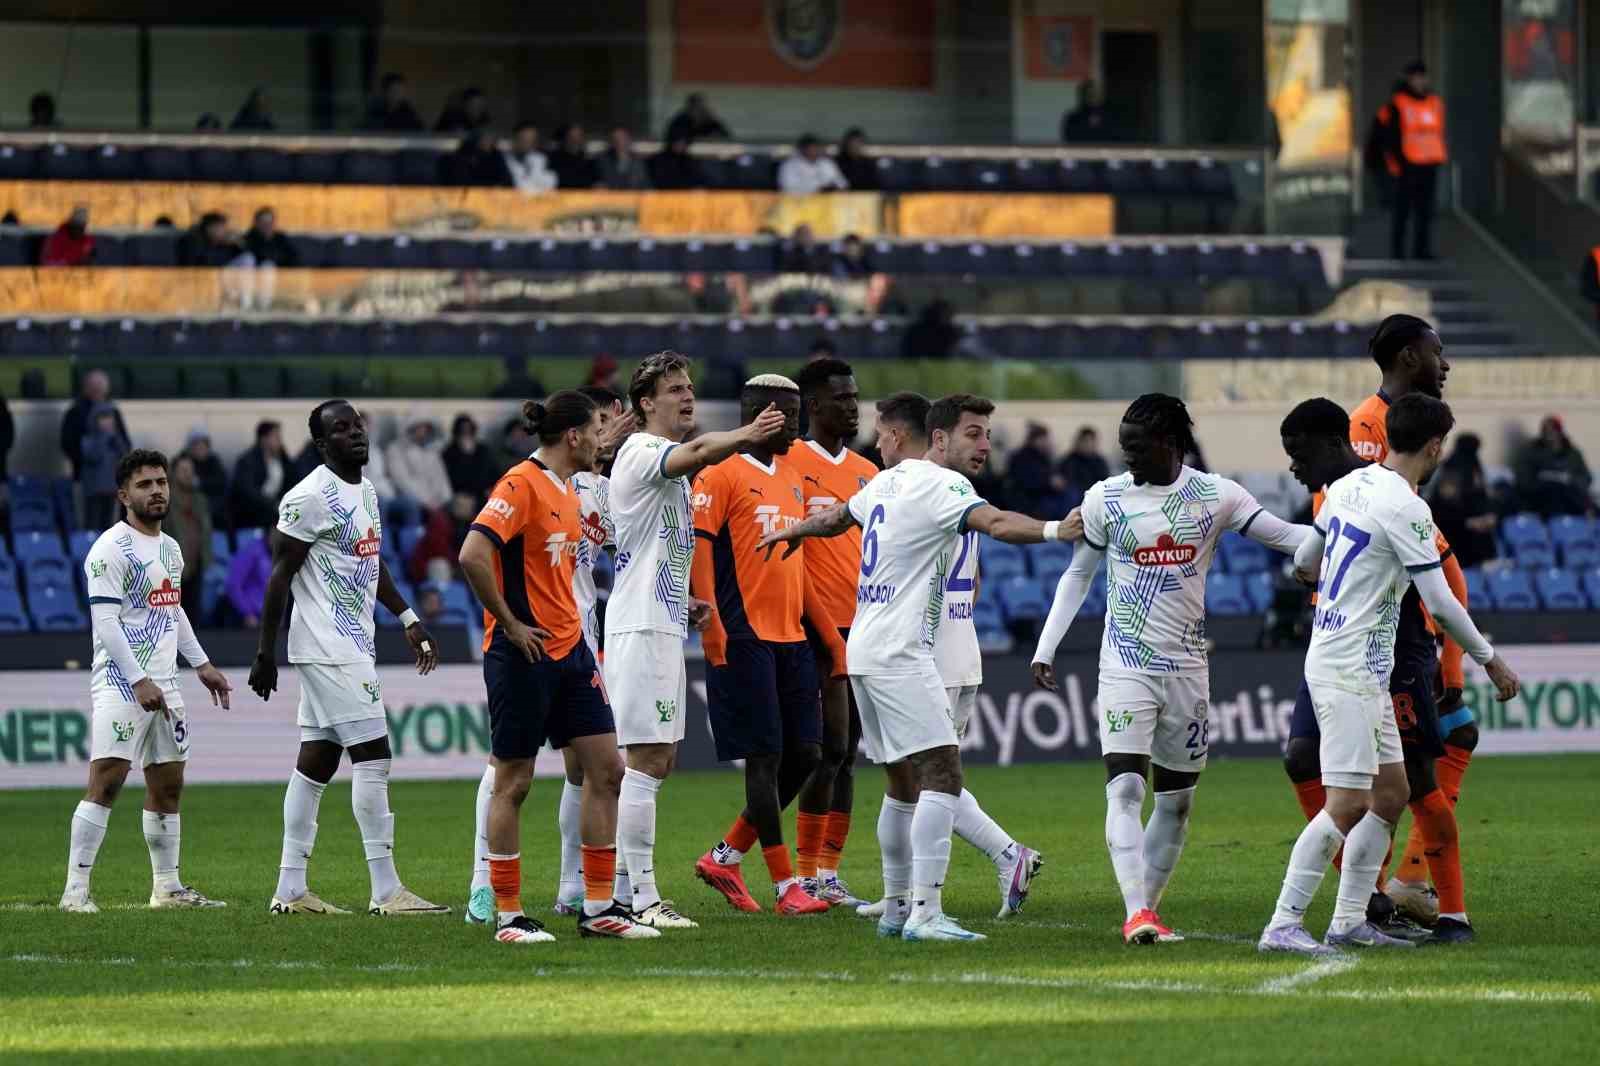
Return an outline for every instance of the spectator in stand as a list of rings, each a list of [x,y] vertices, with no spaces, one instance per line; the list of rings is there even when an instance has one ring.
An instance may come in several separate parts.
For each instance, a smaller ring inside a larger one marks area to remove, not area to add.
[[[118,463],[131,449],[131,443],[121,425],[120,417],[115,406],[109,403],[100,403],[93,408],[80,444],[82,463],[79,482],[83,497],[86,529],[103,530],[109,528],[119,517],[116,471]]]
[[[588,155],[586,134],[583,127],[576,123],[568,123],[558,128],[556,132],[557,147],[550,154],[549,165],[556,174],[558,189],[592,189],[599,180],[600,171],[597,162]]]
[[[653,188],[663,190],[678,190],[704,187],[706,183],[704,173],[698,162],[689,152],[690,141],[687,137],[669,138],[663,148],[650,158],[648,165],[649,181]]]
[[[257,86],[251,92],[243,105],[230,124],[230,129],[236,131],[273,131],[276,127],[271,112],[265,89]]]
[[[383,448],[379,446],[381,437],[379,420],[372,412],[361,410],[360,414],[366,426],[371,444],[368,461],[362,473],[371,482],[383,508],[386,519],[395,528],[417,524],[421,518],[421,510],[416,503],[400,495],[389,476]]]
[[[1600,323],[1600,245],[1596,245],[1585,255],[1580,265],[1579,274],[1580,292],[1583,298],[1591,303],[1594,307],[1597,323]]]
[[[526,399],[543,397],[547,393],[541,381],[529,375],[526,357],[519,355],[506,356],[504,363],[507,377],[491,391],[491,397],[498,399]]]
[[[503,471],[480,439],[478,423],[465,413],[457,415],[452,424],[450,444],[445,448],[442,457],[454,495],[470,497],[474,513],[481,507],[488,494]]]
[[[684,108],[670,120],[664,138],[667,143],[680,140],[687,142],[704,139],[731,139],[732,135],[729,129],[711,110],[703,94],[693,93],[688,97]]]
[[[1580,515],[1593,513],[1595,509],[1590,495],[1591,475],[1583,456],[1566,435],[1561,417],[1551,414],[1541,422],[1539,436],[1524,448],[1515,465],[1516,486],[1523,508],[1547,518],[1559,515]]]
[[[185,564],[181,577],[183,607],[193,623],[203,624],[205,620],[201,609],[204,574],[212,562],[211,534],[213,527],[208,501],[201,491],[194,460],[186,454],[181,453],[173,459],[169,479],[170,501],[166,518],[162,521],[162,530],[177,540]]]
[[[485,129],[491,124],[486,97],[481,89],[473,87],[464,90],[446,105],[434,127],[436,133],[471,133]]]
[[[505,159],[499,151],[495,135],[486,128],[465,134],[456,151],[440,158],[441,183],[452,186],[479,187],[512,186],[513,180]]]
[[[1007,491],[1022,512],[1037,517],[1065,512],[1066,478],[1055,469],[1054,451],[1049,429],[1041,423],[1030,422],[1026,425],[1024,443],[1011,454],[1007,470]]]
[[[1063,115],[1061,126],[1061,138],[1064,143],[1080,144],[1114,143],[1119,139],[1109,122],[1103,102],[1103,95],[1098,84],[1091,80],[1086,80],[1079,85],[1077,108]]]
[[[826,246],[817,243],[811,225],[801,222],[795,229],[790,239],[784,242],[779,261],[779,268],[781,272],[810,274],[829,273],[833,256]]]
[[[388,72],[381,78],[380,94],[370,103],[363,126],[366,130],[402,133],[423,132],[426,127],[409,99],[409,88],[404,76],[396,72]]]
[[[403,435],[391,442],[386,450],[386,465],[397,492],[412,499],[427,512],[442,511],[450,502],[452,495],[450,478],[439,450],[434,443],[438,433],[435,424],[425,417],[416,417],[409,422]]]
[[[420,589],[417,596],[416,605],[417,612],[425,626],[432,627],[436,625],[444,614],[444,605],[441,593],[437,587],[430,584]]]
[[[527,459],[539,445],[537,439],[528,432],[525,420],[520,415],[510,418],[503,428],[499,462],[502,472]]]
[[[180,457],[189,459],[194,471],[198,490],[207,502],[213,528],[224,528],[227,523],[228,478],[224,465],[213,449],[209,435],[204,429],[197,427],[190,431]]]
[[[1397,260],[1405,258],[1407,229],[1412,231],[1411,258],[1434,259],[1431,233],[1439,171],[1448,160],[1444,103],[1431,89],[1428,71],[1422,61],[1414,61],[1403,70],[1403,81],[1378,111],[1365,154],[1370,162],[1380,158],[1394,180],[1391,225],[1391,257]]]
[[[238,265],[245,251],[228,230],[227,216],[219,212],[206,212],[199,221],[178,239],[176,260],[180,266],[217,268]]]
[[[30,98],[29,105],[30,120],[28,124],[30,129],[45,129],[58,128],[60,124],[57,114],[55,98],[48,92],[39,92]]]
[[[295,246],[282,232],[277,230],[274,209],[263,206],[254,213],[251,227],[244,236],[244,247],[253,257],[258,268],[269,264],[287,269],[300,266],[301,258]]]
[[[853,127],[846,131],[838,146],[836,164],[851,190],[871,191],[881,188],[876,160],[865,154],[866,136],[861,127]]]
[[[226,586],[227,605],[231,610],[230,620],[249,629],[258,628],[268,581],[272,567],[267,535],[243,538],[231,561]]]
[[[834,277],[842,279],[865,279],[873,273],[873,267],[866,253],[866,246],[858,234],[847,234],[843,240],[839,253],[832,258],[831,271]]]
[[[110,380],[103,369],[92,369],[82,377],[79,396],[63,414],[59,437],[61,451],[69,461],[74,479],[79,479],[83,463],[82,439],[90,427],[90,414],[97,408],[110,402]],[[113,404],[117,430],[124,438],[128,437],[126,426],[120,413]]]
[[[777,178],[779,190],[785,194],[806,195],[827,191],[846,190],[850,187],[835,161],[824,153],[822,143],[814,134],[806,133],[801,136],[796,145],[796,150],[779,166]]]
[[[949,359],[960,339],[960,330],[955,326],[953,305],[948,300],[936,299],[926,306],[916,321],[907,330],[902,341],[902,359]]]
[[[290,467],[283,443],[280,424],[275,421],[261,421],[256,428],[254,445],[239,456],[230,486],[230,524],[234,530],[272,527],[276,522],[278,501],[291,483],[288,479]]]
[[[1065,482],[1067,496],[1071,506],[1076,506],[1091,486],[1111,476],[1109,462],[1100,450],[1098,433],[1092,426],[1082,426],[1075,435],[1072,448],[1060,461],[1059,470]]]
[[[610,189],[625,190],[646,189],[650,187],[646,160],[634,153],[631,133],[626,127],[618,126],[611,130],[607,148],[597,160],[599,185]]]
[[[41,251],[39,265],[43,267],[77,267],[91,265],[95,254],[95,240],[88,232],[89,209],[85,206],[77,205],[68,217],[44,242]]]
[[[197,132],[205,133],[222,131],[224,127],[219,116],[214,113],[207,112],[201,114],[197,119],[195,128]]]
[[[1498,521],[1479,456],[1481,441],[1477,434],[1463,433],[1456,437],[1453,452],[1444,460],[1429,486],[1428,497],[1435,521],[1451,546],[1462,567],[1471,569],[1497,557],[1495,534]]]
[[[515,127],[510,145],[504,153],[504,161],[513,185],[525,194],[544,194],[557,186],[557,175],[549,168],[547,157],[541,149],[541,140],[537,126],[530,121],[522,121]]]
[[[618,361],[608,353],[600,353],[594,358],[587,378],[584,383],[584,387],[594,387],[607,389],[615,393],[620,392],[617,379],[619,367]]]

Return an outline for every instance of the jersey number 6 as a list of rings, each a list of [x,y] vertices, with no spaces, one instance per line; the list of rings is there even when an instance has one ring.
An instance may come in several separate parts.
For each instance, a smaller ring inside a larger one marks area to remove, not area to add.
[[[879,544],[877,526],[885,518],[885,507],[880,503],[871,511],[863,533],[862,546],[861,575],[870,577],[876,566],[879,555]]]

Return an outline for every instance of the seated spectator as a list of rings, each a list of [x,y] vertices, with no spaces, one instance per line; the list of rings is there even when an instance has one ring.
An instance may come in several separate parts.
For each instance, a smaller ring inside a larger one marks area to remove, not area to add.
[[[790,239],[785,241],[779,259],[779,270],[783,272],[809,274],[828,273],[832,264],[832,255],[825,245],[819,245],[809,224],[802,223],[797,225]]]
[[[1565,433],[1561,417],[1551,414],[1541,422],[1539,436],[1524,448],[1515,465],[1516,486],[1523,508],[1545,517],[1589,514],[1595,510],[1590,495],[1591,476],[1584,458]]]
[[[39,263],[41,267],[77,267],[91,265],[95,254],[95,240],[88,232],[89,209],[85,206],[75,206],[69,217],[43,242]]]
[[[434,131],[441,133],[471,133],[488,128],[490,121],[486,97],[481,89],[473,87],[465,89],[445,107],[435,125]]]
[[[207,499],[201,491],[194,462],[189,455],[181,453],[173,460],[169,476],[169,502],[167,514],[162,523],[162,530],[176,540],[182,553],[184,565],[181,580],[183,608],[195,625],[205,624],[206,620],[201,609],[204,574],[212,562],[211,536],[213,525]]]
[[[1083,426],[1077,431],[1072,448],[1060,461],[1059,470],[1065,481],[1070,506],[1076,506],[1090,487],[1110,476],[1110,464],[1100,450],[1097,430],[1090,426]]]
[[[29,103],[29,121],[28,125],[30,129],[41,129],[56,128],[60,126],[54,98],[49,92],[39,92],[31,97]]]
[[[646,161],[634,153],[630,130],[618,125],[610,131],[608,149],[598,158],[598,183],[606,188],[620,190],[645,189],[650,187]]]
[[[1094,81],[1086,80],[1079,85],[1077,108],[1063,116],[1061,124],[1061,138],[1064,143],[1077,144],[1110,143],[1118,140],[1111,127],[1103,104],[1103,97],[1098,85]]]
[[[549,165],[556,174],[558,189],[592,189],[599,179],[599,167],[595,160],[588,156],[586,135],[582,126],[572,122],[559,127],[556,132],[557,147],[550,153]]]
[[[226,586],[226,604],[231,613],[231,620],[251,630],[259,626],[266,588],[272,567],[268,535],[246,538],[236,551],[231,561]]]
[[[404,75],[394,72],[383,74],[380,86],[380,93],[369,105],[363,125],[365,130],[401,133],[423,132],[426,127],[409,99],[409,87]]]
[[[229,126],[232,131],[271,131],[276,128],[270,109],[265,89],[257,86],[251,92]]]
[[[857,234],[847,234],[843,240],[839,253],[832,258],[831,271],[834,277],[842,279],[865,279],[874,272],[871,262],[866,253],[866,246]]]
[[[291,470],[282,440],[281,427],[278,422],[269,420],[258,423],[255,432],[255,444],[240,455],[236,463],[230,489],[230,523],[233,529],[267,528],[276,525],[277,505],[283,494],[293,484],[288,479]]]
[[[466,414],[460,414],[453,420],[450,444],[445,448],[442,457],[449,479],[451,490],[456,495],[470,497],[475,508],[480,507],[503,471],[480,440],[477,422]]]
[[[437,624],[445,611],[443,599],[438,587],[430,584],[422,587],[418,593],[415,608],[424,625],[431,627]]]
[[[778,167],[778,189],[785,194],[804,195],[833,190],[847,190],[850,186],[834,161],[824,153],[822,143],[815,135],[808,133],[801,136],[793,153]]]
[[[414,525],[421,520],[421,509],[415,502],[399,494],[389,476],[384,451],[380,444],[380,425],[377,417],[369,411],[361,410],[360,415],[367,428],[370,445],[368,459],[362,474],[371,482],[383,508],[386,521],[394,527]]]
[[[186,440],[185,446],[179,457],[188,459],[194,471],[198,491],[207,502],[212,526],[216,528],[225,528],[228,491],[227,474],[223,463],[213,450],[209,434],[203,429],[198,427],[191,430]]]
[[[499,460],[502,472],[527,459],[538,446],[537,439],[528,431],[526,420],[519,415],[511,417],[503,428]]]
[[[703,171],[698,162],[689,152],[690,141],[686,138],[669,139],[663,148],[650,158],[648,165],[649,181],[653,188],[663,190],[678,190],[704,187],[707,183]]]
[[[258,209],[253,216],[252,225],[245,235],[244,247],[253,257],[257,268],[269,264],[287,269],[300,266],[301,260],[299,253],[293,244],[282,232],[277,230],[274,209],[265,206]]]
[[[474,187],[512,186],[513,182],[506,161],[499,151],[494,134],[485,128],[465,135],[456,151],[440,159],[441,180],[444,185]]]
[[[667,142],[681,140],[687,143],[695,140],[716,138],[731,139],[732,135],[728,128],[711,110],[703,94],[695,92],[688,97],[684,108],[671,119],[663,139]]]
[[[865,154],[866,135],[860,127],[854,127],[846,131],[839,144],[835,163],[851,190],[869,191],[880,189],[877,161]]]
[[[511,142],[504,154],[504,161],[514,186],[525,194],[541,194],[554,189],[557,184],[557,175],[549,169],[547,157],[541,149],[541,140],[538,128],[532,122],[523,121],[515,127]]]
[[[102,402],[93,408],[80,444],[82,460],[79,482],[84,501],[85,527],[91,530],[105,530],[120,518],[116,472],[118,463],[131,449],[131,443],[122,428],[116,406]]]
[[[1428,499],[1437,525],[1448,541],[1461,565],[1466,568],[1476,567],[1498,556],[1494,533],[1498,523],[1479,455],[1481,440],[1476,434],[1464,433],[1456,437],[1453,451],[1443,462],[1428,487]]]
[[[245,251],[228,230],[227,216],[219,212],[206,212],[196,224],[179,238],[176,257],[179,266],[216,268],[238,265]]]
[[[385,457],[389,475],[397,491],[413,500],[427,512],[443,510],[451,500],[452,492],[449,474],[435,442],[438,435],[437,429],[432,421],[424,417],[411,419],[402,435],[389,444]]]
[[[542,382],[528,374],[526,357],[519,355],[505,357],[506,378],[491,391],[491,397],[498,399],[523,399],[538,398],[547,394]]]
[[[92,369],[82,376],[79,395],[63,414],[59,437],[61,452],[68,459],[74,480],[80,477],[83,462],[82,439],[90,429],[90,416],[93,411],[110,402],[110,379],[104,370]],[[127,429],[119,410],[112,403],[117,429],[123,438],[128,438]]]
[[[902,359],[946,359],[951,356],[960,340],[960,330],[955,326],[953,305],[948,300],[938,299],[926,306],[916,321],[907,329],[902,342]]]
[[[1068,508],[1064,507],[1067,484],[1066,478],[1055,469],[1054,451],[1049,429],[1040,423],[1029,422],[1026,427],[1024,443],[1011,454],[1007,470],[1007,494],[1022,512],[1035,517],[1064,514]]]

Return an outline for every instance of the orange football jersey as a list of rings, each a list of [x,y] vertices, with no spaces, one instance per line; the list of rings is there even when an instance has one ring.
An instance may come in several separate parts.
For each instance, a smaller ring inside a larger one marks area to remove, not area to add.
[[[805,514],[799,476],[778,456],[770,467],[742,452],[702,471],[694,481],[693,498],[696,534],[712,542],[717,612],[729,640],[756,639],[776,643],[790,643],[805,640],[802,622],[804,601],[805,555],[810,546],[784,560],[781,548],[768,555],[756,547],[766,533],[795,525]]]
[[[522,623],[547,630],[546,653],[555,660],[564,657],[581,638],[581,622],[574,593],[574,574],[584,532],[576,490],[534,457],[519,463],[502,476],[471,527],[490,539],[496,545],[496,575],[509,608]],[[494,634],[495,618],[485,611],[484,649],[488,649]]]
[[[879,471],[874,463],[846,447],[837,455],[830,455],[813,440],[798,441],[781,460],[800,475],[807,516],[847,501],[864,487]],[[861,554],[861,529],[853,524],[843,535],[827,538],[812,538],[806,541],[804,552],[815,590],[828,614],[837,626],[847,629],[854,619]]]

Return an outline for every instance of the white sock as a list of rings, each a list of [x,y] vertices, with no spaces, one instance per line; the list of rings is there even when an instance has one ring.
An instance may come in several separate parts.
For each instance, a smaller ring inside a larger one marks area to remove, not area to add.
[[[1002,856],[1015,842],[981,807],[975,797],[970,791],[963,789],[959,796],[953,828],[954,833],[986,855],[991,862],[999,863]]]
[[[1157,909],[1184,847],[1195,788],[1191,786],[1185,789],[1156,793],[1151,817],[1146,825],[1143,853],[1145,868],[1145,900],[1150,908]]]
[[[886,899],[905,901],[909,895],[912,858],[911,826],[916,808],[916,803],[900,801],[886,796],[881,807],[877,829],[883,868],[884,895]]]
[[[488,831],[487,827],[496,773],[494,766],[489,764],[485,769],[478,786],[475,803],[475,839],[473,853],[473,866],[470,893],[490,886]]]
[[[93,866],[107,830],[111,809],[82,799],[76,806],[71,824],[66,888],[68,892],[88,892]]]
[[[820,883],[825,884],[837,880],[838,874],[836,869],[832,869],[819,866],[817,876]]]
[[[1347,836],[1333,919],[1330,925],[1330,932],[1342,933],[1359,926],[1366,921],[1366,910],[1380,867],[1388,849],[1394,826],[1370,810]]]
[[[352,808],[361,833],[365,855],[368,862],[372,902],[380,902],[390,899],[401,886],[394,862],[394,817],[389,808],[388,781],[392,759],[374,759],[354,764],[352,768]]]
[[[1115,874],[1123,897],[1128,918],[1148,906],[1145,887],[1144,831],[1141,820],[1142,806],[1146,791],[1146,781],[1137,773],[1122,773],[1107,784],[1106,842]]]
[[[288,783],[284,803],[284,837],[281,855],[279,881],[274,897],[285,902],[300,898],[307,893],[307,869],[317,833],[317,812],[327,784],[315,782],[296,769]]]
[[[627,768],[620,788],[617,828],[618,850],[625,858],[632,890],[632,905],[635,910],[643,910],[661,900],[655,881],[653,853],[656,823],[656,800],[662,781],[632,768]]]
[[[174,892],[182,887],[179,875],[180,829],[180,815],[176,813],[168,814],[144,810],[142,814],[143,831],[151,861],[154,889],[166,893]]]
[[[583,787],[564,780],[558,811],[558,825],[561,842],[561,865],[558,888],[558,899],[570,899],[584,896],[584,882],[582,868],[582,843],[580,827],[581,800]]]
[[[1316,893],[1334,856],[1345,842],[1345,838],[1326,811],[1322,809],[1305,827],[1295,842],[1270,927],[1302,924],[1305,913]]]
[[[633,897],[631,881],[627,871],[625,862],[620,861],[620,851],[618,869],[615,877],[613,894],[615,899],[624,906],[631,908]]]
[[[908,922],[918,924],[932,920],[942,913],[942,889],[949,863],[953,825],[960,801],[958,796],[924,789],[920,795],[911,824],[912,860],[912,912]]]
[[[711,850],[711,855],[715,864],[727,866],[740,865],[745,853],[728,844],[726,840],[722,840]]]
[[[780,899],[790,886],[798,882],[796,877],[790,877],[774,882],[774,887],[775,897]]]

